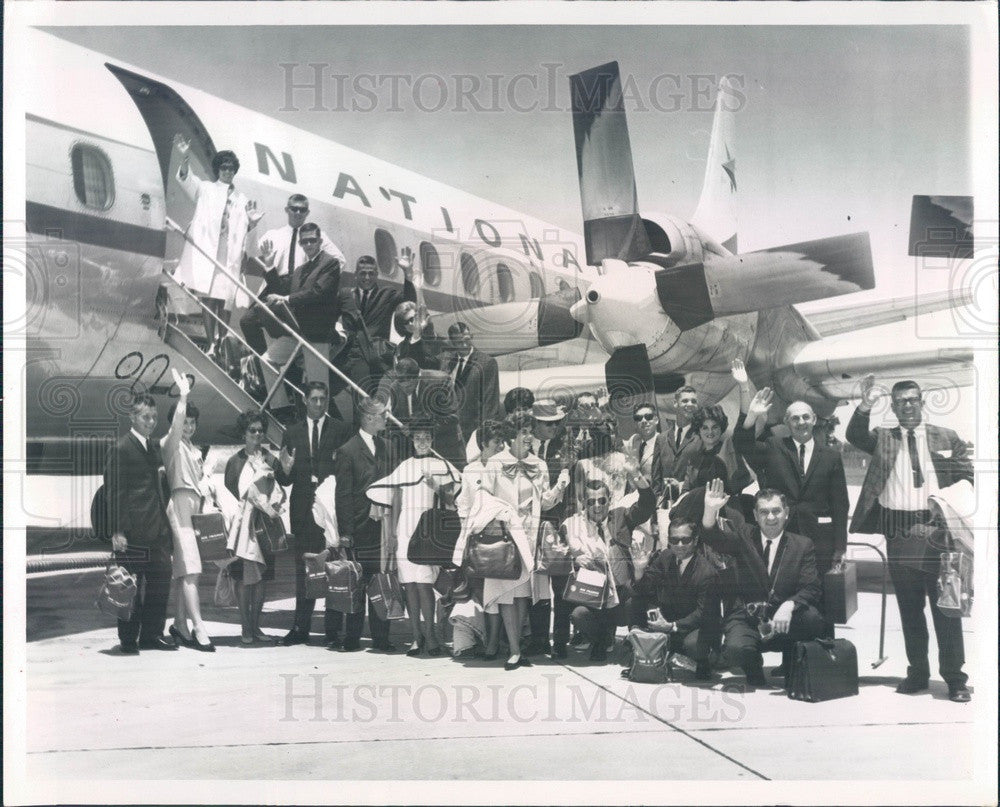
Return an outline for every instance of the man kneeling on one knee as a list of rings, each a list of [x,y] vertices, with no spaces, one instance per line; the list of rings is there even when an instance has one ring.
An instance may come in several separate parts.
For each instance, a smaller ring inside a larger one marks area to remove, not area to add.
[[[783,652],[782,675],[789,672],[791,651],[795,642],[813,639],[824,634],[824,619],[817,608],[821,592],[813,544],[805,537],[784,531],[790,512],[784,495],[772,489],[763,489],[756,494],[754,511],[758,526],[744,525],[735,527],[727,522],[720,523],[718,515],[727,499],[721,480],[715,479],[706,487],[702,539],[713,549],[735,557],[736,595],[723,624],[726,651],[732,662],[744,668],[749,686],[764,686],[762,651],[779,651]]]
[[[691,521],[675,520],[670,522],[667,540],[668,548],[653,557],[636,586],[636,594],[632,603],[632,622],[650,631],[669,635],[670,651],[682,653],[696,661],[696,679],[704,680],[710,679],[709,652],[718,634],[719,625],[720,595],[718,573],[702,553],[697,553],[699,526]]]

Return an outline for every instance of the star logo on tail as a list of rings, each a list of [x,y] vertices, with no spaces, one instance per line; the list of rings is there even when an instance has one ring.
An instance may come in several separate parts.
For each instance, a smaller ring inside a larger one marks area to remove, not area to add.
[[[726,173],[729,179],[731,187],[731,191],[735,192],[737,190],[737,186],[735,176],[735,159],[732,157],[727,144],[726,149],[727,161],[722,164],[722,168]]]

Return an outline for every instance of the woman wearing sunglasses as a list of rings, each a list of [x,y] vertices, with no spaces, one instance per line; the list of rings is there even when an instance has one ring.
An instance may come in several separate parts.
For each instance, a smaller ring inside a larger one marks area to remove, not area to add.
[[[716,405],[698,408],[691,418],[691,427],[701,439],[701,447],[687,455],[682,459],[675,470],[677,477],[683,481],[683,490],[687,491],[707,485],[712,479],[721,479],[724,485],[728,485],[729,475],[728,470],[720,454],[728,424],[728,419],[721,407]]]

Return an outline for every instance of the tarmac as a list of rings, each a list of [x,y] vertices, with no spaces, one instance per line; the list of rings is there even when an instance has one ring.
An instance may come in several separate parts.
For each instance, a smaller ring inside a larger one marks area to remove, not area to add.
[[[329,652],[322,644],[322,612],[317,609],[311,646],[241,648],[237,611],[212,605],[214,575],[203,575],[202,595],[207,623],[218,647],[217,653],[143,651],[137,658],[120,655],[114,622],[93,607],[100,570],[31,573],[27,581],[26,779],[51,784],[101,780],[288,781],[484,780],[626,780],[758,782],[808,780],[969,780],[973,778],[975,683],[972,704],[950,703],[944,682],[934,679],[928,692],[904,697],[893,692],[907,667],[895,601],[888,598],[884,664],[871,667],[878,657],[880,594],[860,593],[858,613],[836,635],[852,640],[859,654],[860,692],[855,697],[812,704],[788,699],[776,678],[774,688],[745,691],[743,676],[723,669],[712,682],[699,683],[681,670],[675,682],[661,685],[630,683],[620,677],[620,665],[590,663],[586,650],[573,649],[565,663],[535,656],[533,667],[506,672],[500,662],[405,656],[409,622],[394,622],[391,636],[398,649],[391,657],[371,649],[366,638],[359,653]],[[290,627],[294,603],[290,563],[280,561],[263,619],[264,630],[277,637]],[[971,620],[964,620],[968,671],[974,671],[977,651]],[[252,800],[285,800],[265,783]],[[767,654],[768,668],[781,663],[779,654]],[[931,632],[932,670],[937,652]]]

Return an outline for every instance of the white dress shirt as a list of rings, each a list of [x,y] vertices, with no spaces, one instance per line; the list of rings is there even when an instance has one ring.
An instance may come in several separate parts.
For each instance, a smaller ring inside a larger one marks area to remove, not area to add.
[[[141,435],[133,428],[130,431],[132,435],[136,437],[142,445],[144,450],[148,451],[148,443],[146,438]]]
[[[940,490],[928,446],[925,424],[921,423],[913,429],[916,441],[917,451],[923,478],[923,486],[918,489],[913,486],[913,475],[908,444],[908,430],[901,427],[901,444],[894,464],[878,502],[885,508],[896,510],[915,511],[928,509],[928,496],[937,494]]]
[[[267,269],[275,271],[278,276],[286,276],[288,272],[288,255],[291,243],[293,229],[291,225],[286,225],[270,230],[260,237],[258,244],[270,239],[273,249],[273,255],[268,263],[264,264]],[[342,265],[346,265],[344,256],[337,246],[332,243],[326,235],[321,230],[321,249],[330,256],[338,259]],[[296,244],[294,258],[295,270],[307,262],[308,257],[301,245]]]
[[[803,474],[808,470],[815,445],[815,439],[810,439],[803,444],[793,438],[793,444],[796,455],[798,457],[800,450],[800,445],[805,445],[805,452],[801,469]]]
[[[375,454],[375,437],[363,429],[358,432],[364,442],[373,455]]]
[[[767,564],[767,572],[770,577],[784,534],[783,532],[775,538],[771,540],[770,550]],[[767,548],[769,539],[762,533],[761,536],[763,551]]]
[[[678,562],[678,572],[679,576],[683,575],[685,570],[689,564],[693,556],[693,554]]]
[[[312,419],[307,416],[306,420],[307,424],[307,438],[309,443],[311,455],[315,455],[318,448],[318,446],[313,445],[313,434],[314,424],[318,423],[319,427],[319,439],[321,442],[325,426],[326,415],[325,414],[317,420]]]

